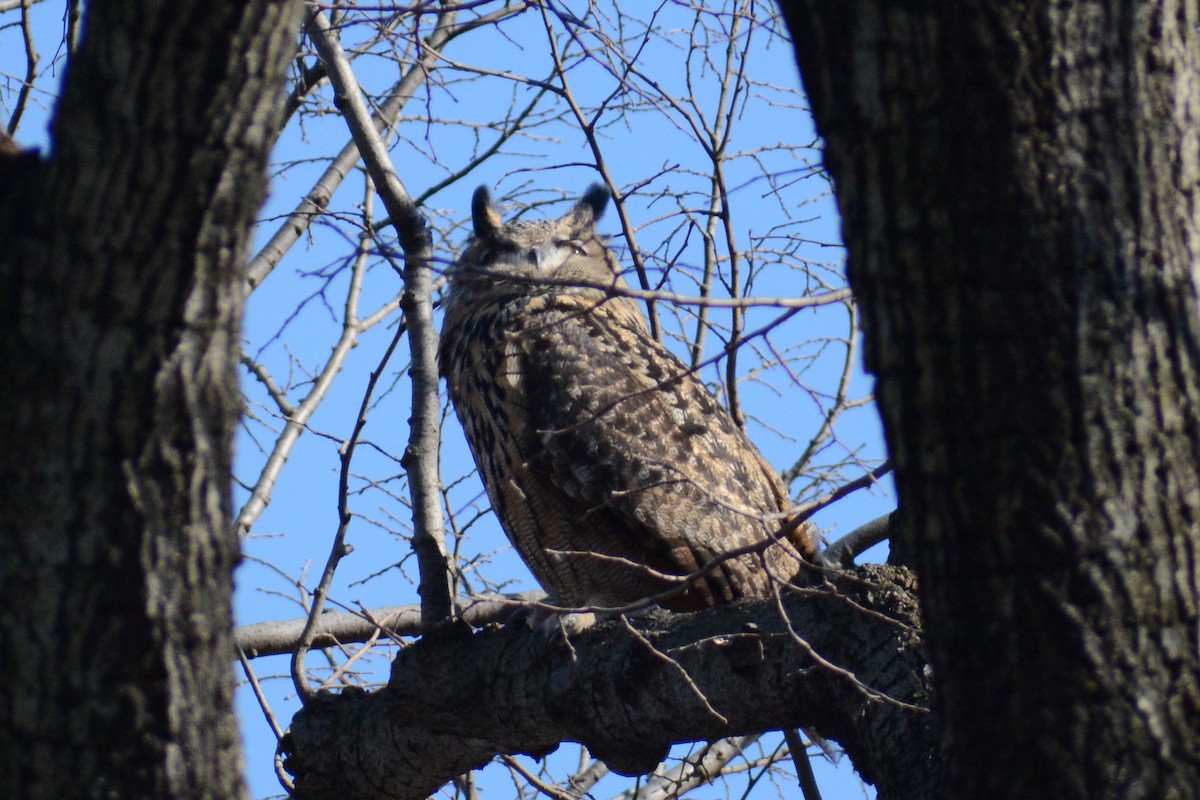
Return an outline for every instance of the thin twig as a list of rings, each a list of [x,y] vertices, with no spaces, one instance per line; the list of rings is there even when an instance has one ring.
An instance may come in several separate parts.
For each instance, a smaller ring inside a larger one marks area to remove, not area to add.
[[[858,365],[858,308],[852,297],[847,297],[844,302],[849,315],[849,331],[846,341],[846,349],[843,360],[842,371],[833,405],[826,412],[821,425],[818,430],[811,438],[804,451],[792,466],[783,472],[782,477],[786,485],[790,485],[807,467],[811,459],[828,438],[833,435],[834,424],[845,411],[860,403],[860,401],[851,401],[848,397],[852,377]]]
[[[239,662],[266,720],[276,737],[277,742],[283,738],[283,730],[276,720],[255,673],[254,672],[245,653],[239,647],[238,652]]]
[[[728,197],[729,188],[725,176],[724,163],[738,97],[745,78],[745,54],[736,68],[738,34],[743,20],[741,15],[734,15],[726,47],[726,63],[718,100],[715,125],[712,131],[710,153],[712,168],[712,202],[717,213],[709,216],[710,226],[716,227],[718,220],[723,230],[728,261],[729,276],[726,288],[732,299],[738,299],[743,295],[740,274],[742,256],[738,247]],[[738,368],[739,346],[744,325],[744,314],[740,308],[734,306],[730,311],[730,324],[728,356],[726,360],[725,379],[726,405],[732,419],[737,426],[744,430],[746,423],[741,407],[738,385]],[[706,231],[706,238],[715,238],[715,230]],[[747,34],[745,46],[749,46],[751,36]],[[731,75],[734,83],[730,88]]]
[[[250,497],[239,512],[233,526],[239,538],[244,538],[268,505],[279,477],[299,438],[306,428],[308,421],[322,403],[349,355],[356,346],[364,326],[351,319],[345,319],[339,339],[315,380],[309,393],[286,417],[286,424],[256,482]],[[353,269],[364,270],[367,253],[361,246]]]
[[[612,174],[608,168],[595,134],[595,125],[599,112],[590,120],[586,118],[572,91],[563,57],[554,34],[554,28],[549,18],[550,4],[542,4],[541,9],[551,55],[554,61],[555,71],[562,88],[560,95],[567,103],[591,150],[595,166],[614,200],[618,216],[638,280],[644,291],[648,291],[651,284],[642,254],[636,243],[636,231],[624,209],[624,199]],[[651,336],[661,342],[662,335],[658,311],[652,298],[645,298],[648,322]],[[559,20],[563,21],[562,14],[556,14]]]
[[[514,758],[507,755],[501,755],[501,761],[512,770],[518,773],[531,785],[541,793],[552,800],[578,800],[576,796],[556,785],[544,781],[527,769]]]
[[[312,222],[324,212],[336,190],[351,171],[360,158],[359,148],[352,138],[341,150],[311,189],[278,228],[272,237],[250,261],[244,272],[250,292],[259,287],[283,257],[311,226]],[[421,57],[394,86],[388,97],[371,119],[373,130],[382,131],[392,125],[400,112],[428,77],[439,56],[439,51],[454,33],[453,15],[439,18],[434,30],[425,41]]]
[[[772,598],[779,616],[786,628],[789,637],[813,663],[829,674],[844,679],[848,685],[867,699],[888,704],[898,708],[925,714],[930,713],[928,708],[894,698],[886,693],[867,685],[850,670],[833,663],[818,653],[807,640],[796,631],[783,605],[783,601],[779,592],[775,591]]]
[[[674,668],[679,673],[685,684],[702,704],[709,714],[720,723],[724,725],[728,725],[728,719],[713,707],[703,692],[679,662],[657,649],[641,632],[634,628],[625,615],[618,617],[626,631],[648,650],[654,658]]]
[[[745,309],[763,307],[787,309],[793,311],[846,302],[852,298],[852,292],[847,288],[830,290],[820,294],[798,297],[736,297],[726,298],[688,295],[658,290],[640,290],[614,282],[600,283],[573,278],[557,278],[549,276],[536,276],[506,275],[501,278],[487,271],[488,278],[493,281],[542,287],[565,287],[594,289],[605,293],[605,297],[624,297],[649,301],[664,301],[674,305],[692,305],[700,307]],[[484,274],[478,268],[467,272]]]
[[[403,326],[397,326],[396,332],[377,367],[370,374],[352,433],[341,449],[338,500],[339,523],[326,564],[317,587],[313,592],[312,603],[305,625],[292,656],[292,676],[298,693],[304,702],[311,700],[315,693],[308,681],[304,666],[305,658],[314,640],[337,566],[342,558],[350,552],[344,540],[352,518],[349,506],[349,484],[350,468],[355,451],[367,419],[367,413],[375,387],[392,356],[404,331]],[[353,309],[348,307],[348,316],[352,319],[354,315]]]
[[[11,136],[16,132],[27,105],[29,96],[32,89],[37,75],[36,69],[39,59],[33,36],[31,16],[29,10],[33,0],[24,0],[21,4],[21,27],[26,57],[26,73],[20,89],[13,113],[7,126],[7,133]]]

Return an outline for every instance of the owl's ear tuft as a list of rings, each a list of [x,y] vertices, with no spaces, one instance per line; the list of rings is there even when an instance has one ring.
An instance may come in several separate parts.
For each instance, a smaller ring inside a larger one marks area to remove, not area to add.
[[[586,191],[579,203],[588,205],[592,209],[593,220],[597,220],[601,218],[611,198],[611,194],[608,188],[602,184],[598,183],[593,183]]]
[[[564,218],[573,229],[580,229],[593,225],[602,215],[611,197],[608,188],[601,184],[595,183],[590,186],[578,202]]]
[[[502,223],[501,215],[492,202],[490,193],[485,185],[480,185],[474,192],[471,205],[474,236],[481,238],[492,238]]]

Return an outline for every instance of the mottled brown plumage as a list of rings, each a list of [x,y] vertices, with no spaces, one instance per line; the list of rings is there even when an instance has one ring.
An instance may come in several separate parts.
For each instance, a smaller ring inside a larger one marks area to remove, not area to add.
[[[606,189],[594,185],[566,215],[554,221],[503,223],[483,186],[475,192],[472,205],[474,235],[451,272],[441,347],[441,369],[495,511],[512,543],[542,585],[560,603],[573,606],[618,606],[682,584],[666,577],[690,575],[727,551],[766,540],[786,523],[789,500],[781,480],[695,375],[681,361],[651,337],[637,302],[605,290],[624,286],[614,256],[595,234],[595,222],[610,199]],[[761,552],[732,558],[661,605],[674,610],[696,609],[769,594],[771,580],[790,581],[816,552],[814,534],[807,525]]]

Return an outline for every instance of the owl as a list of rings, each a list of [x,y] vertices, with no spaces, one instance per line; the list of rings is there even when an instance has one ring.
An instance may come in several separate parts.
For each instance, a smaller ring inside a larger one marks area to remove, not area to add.
[[[694,372],[651,335],[638,303],[620,292],[625,287],[617,261],[594,228],[610,199],[608,189],[594,184],[565,215],[555,220],[503,222],[485,186],[472,199],[473,234],[451,271],[438,361],[492,505],[510,541],[539,582],[559,605],[611,607],[662,594],[659,605],[680,612],[770,595],[772,582],[802,580],[804,566],[817,558],[816,536],[806,523],[776,542],[771,539],[789,520],[789,497],[781,480]],[[728,551],[757,544],[757,550],[721,560]]]

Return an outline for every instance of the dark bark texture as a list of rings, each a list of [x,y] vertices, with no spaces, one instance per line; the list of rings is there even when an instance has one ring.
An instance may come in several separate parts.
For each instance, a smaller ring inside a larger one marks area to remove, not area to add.
[[[919,576],[951,779],[949,796],[975,798],[1195,798],[1200,781],[1200,414],[1200,317],[1197,313],[1200,260],[1200,12],[1195,2],[997,2],[911,3],[793,0],[783,3],[843,214],[853,288],[863,308],[865,343],[911,540],[905,543]]]
[[[616,771],[639,775],[655,768],[671,744],[802,725],[842,744],[864,778],[877,783],[880,798],[941,798],[941,763],[932,716],[927,710],[926,661],[910,571],[876,566],[838,577],[837,586],[811,590],[788,599],[785,618],[773,601],[637,620],[632,626],[613,620],[571,639],[571,648],[521,624],[472,631],[464,625],[432,633],[400,652],[387,688],[371,694],[347,693],[319,697],[296,716],[284,744],[287,768],[295,777],[297,796],[310,800],[424,798],[458,774],[487,763],[496,753],[546,754],[565,741],[581,742]]]
[[[0,796],[30,798],[98,797],[229,798],[242,795],[240,743],[232,712],[231,573],[238,551],[229,526],[231,437],[240,406],[235,372],[247,233],[265,191],[265,160],[279,126],[284,68],[295,48],[300,6],[295,2],[97,2],[88,3],[84,39],[70,66],[53,124],[51,153],[0,158],[0,430],[0,674]]]

